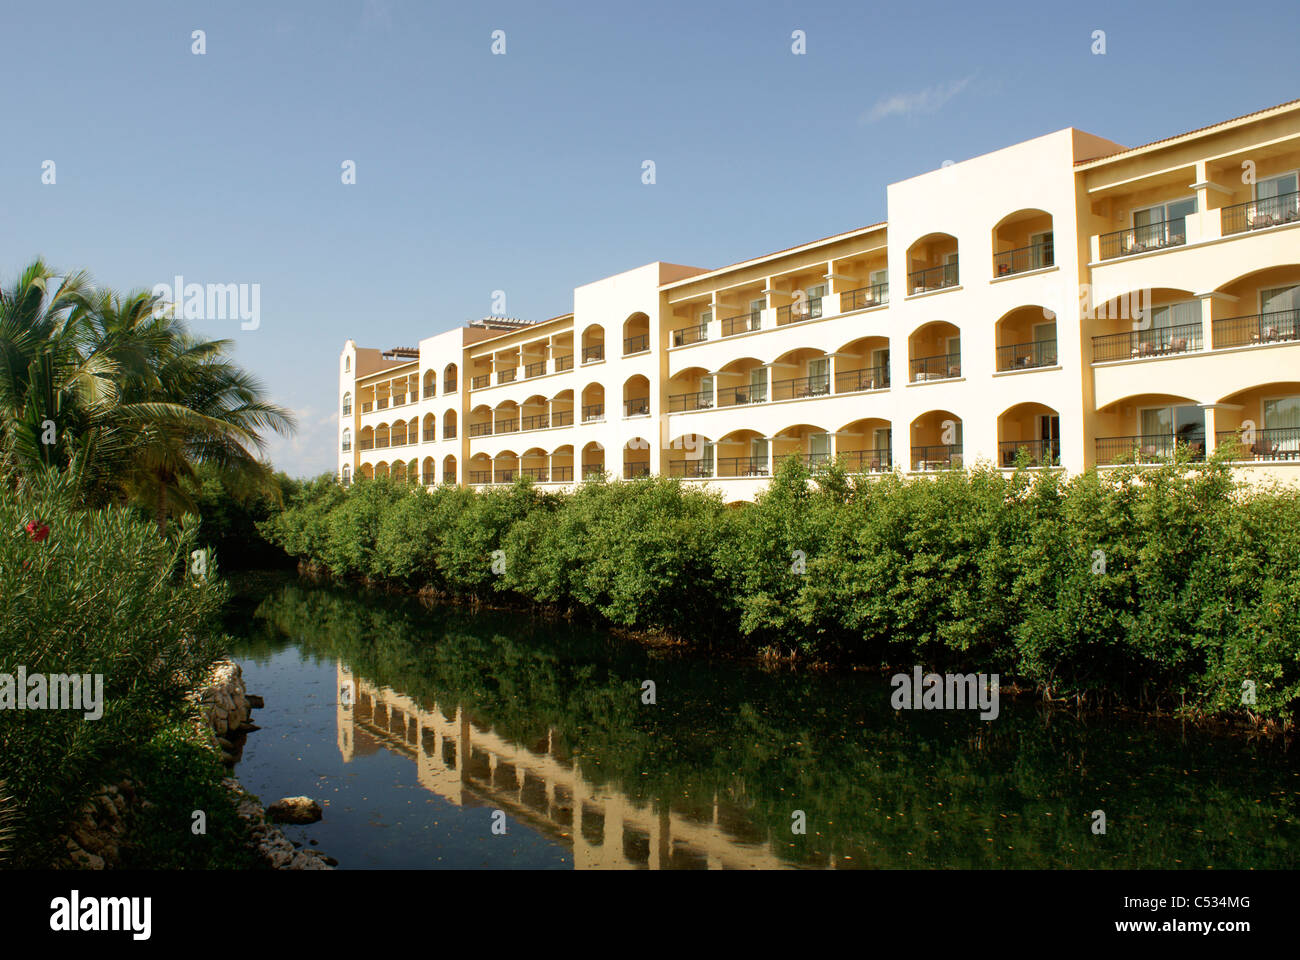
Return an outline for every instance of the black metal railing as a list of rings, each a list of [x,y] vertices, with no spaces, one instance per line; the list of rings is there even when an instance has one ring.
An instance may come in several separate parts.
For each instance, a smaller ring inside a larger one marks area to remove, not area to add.
[[[778,308],[776,322],[778,326],[820,318],[823,314],[823,298],[818,297],[814,298],[807,298]]]
[[[342,452],[350,452],[352,448],[352,445],[350,441],[344,441],[342,444]]]
[[[911,294],[915,294],[948,288],[959,284],[959,263],[955,257],[951,262],[921,270],[913,271],[908,274],[908,289]]]
[[[455,379],[444,380],[443,391],[444,394],[452,393],[456,391],[458,386],[458,381]]]
[[[454,425],[444,427],[444,440],[448,440],[456,438],[457,434],[457,427]]]
[[[771,390],[772,400],[776,401],[823,396],[831,394],[831,380],[829,374],[780,380],[772,382]]]
[[[929,445],[912,446],[912,471],[919,471],[960,469],[962,465],[962,446],[958,444]]]
[[[631,355],[648,351],[649,349],[649,338],[648,334],[641,335],[625,338],[624,343],[624,355]]]
[[[649,414],[650,410],[648,397],[643,397],[639,398],[632,398],[624,401],[624,416],[629,417]]]
[[[714,397],[712,391],[699,391],[697,392],[669,395],[669,412],[682,412],[712,408]]]
[[[1186,241],[1186,218],[1182,217],[1102,234],[1099,243],[1099,257],[1103,260],[1155,250],[1184,245]]]
[[[889,366],[881,365],[857,370],[838,371],[835,376],[835,392],[844,393],[887,388],[890,384]]]
[[[604,479],[606,471],[602,465],[589,465],[583,464],[583,480],[586,481]]]
[[[568,482],[573,480],[573,465],[565,465],[563,466],[555,466],[551,468],[551,482]]]
[[[1195,461],[1203,460],[1205,455],[1204,437],[1194,436],[1185,439],[1170,433],[1166,434],[1096,438],[1096,462],[1101,465],[1110,465],[1122,463],[1154,463],[1172,459],[1177,445],[1187,445],[1190,449],[1191,459]]]
[[[467,472],[468,483],[473,484],[479,484],[490,483],[492,478],[492,471],[488,470],[472,470]]]
[[[496,421],[492,434],[500,434],[514,432],[518,432],[519,427],[517,418],[507,418]]]
[[[702,323],[697,325],[681,328],[673,331],[672,341],[675,347],[706,341],[708,324]]]
[[[358,449],[362,451],[374,449],[375,443],[373,439],[363,439],[358,442]]]
[[[568,426],[573,424],[573,410],[565,411],[553,411],[551,415],[551,425],[554,427]]]
[[[669,461],[669,472],[671,476],[678,476],[690,479],[710,478],[714,476],[714,463],[712,458],[700,458]]]
[[[423,485],[428,486],[434,485],[436,481],[435,475],[431,473],[424,473],[422,476]]]
[[[1101,362],[1133,358],[1166,356],[1201,350],[1203,346],[1202,325],[1197,323],[1164,327],[1154,327],[1118,334],[1093,337],[1093,362]]]
[[[766,402],[768,389],[766,383],[760,383],[728,388],[719,388],[717,393],[719,407]]]
[[[597,344],[591,346],[583,347],[582,352],[582,363],[587,363],[604,359],[604,344]]]
[[[492,422],[472,424],[469,427],[469,437],[488,436],[492,434]]]
[[[650,464],[647,462],[629,462],[624,464],[623,474],[625,479],[632,479],[650,476]]]
[[[522,417],[520,421],[520,429],[524,431],[543,429],[547,429],[550,425],[550,418],[549,414],[539,414]]]
[[[484,388],[490,385],[490,374],[485,374],[472,377],[471,382],[471,389],[479,389]]]
[[[1046,240],[1023,247],[994,254],[994,277],[1008,276],[1032,270],[1054,266],[1053,240]]]
[[[827,452],[820,453],[808,453],[797,455],[802,462],[810,469],[815,470],[823,468],[829,465],[832,460],[831,454]]]
[[[378,409],[384,409],[388,408],[389,404],[389,398],[385,397],[378,400],[377,405]]]
[[[515,469],[502,469],[494,471],[494,483],[510,483],[514,481],[516,474]]]
[[[583,422],[601,421],[604,417],[604,407],[603,403],[582,405],[582,418]]]
[[[342,411],[342,416],[347,416],[351,415],[353,407],[349,404],[348,404],[343,406]]]
[[[1255,315],[1220,319],[1212,321],[1212,338],[1214,348],[1218,348],[1300,340],[1300,310],[1284,310]]]
[[[512,382],[516,380],[517,368],[508,368],[497,371],[497,380],[498,384],[502,384]]]
[[[523,468],[519,470],[519,475],[530,479],[536,482],[548,482],[549,472],[546,467],[540,467],[538,468]]]
[[[1232,458],[1236,460],[1271,461],[1300,461],[1300,428],[1294,427],[1256,429],[1244,434],[1238,430],[1217,432],[1216,437],[1219,447],[1236,443],[1237,449]]]
[[[1056,365],[1058,361],[1057,341],[1052,339],[1011,344],[998,347],[996,351],[997,371],[1006,371],[1035,368]]]
[[[766,456],[758,457],[751,456],[747,457],[722,457],[717,459],[717,477],[734,478],[768,476],[769,472],[768,460]]]
[[[755,310],[747,313],[723,319],[721,323],[722,336],[726,337],[760,329],[761,319],[761,311]]]
[[[867,473],[890,472],[892,468],[892,451],[888,448],[877,448],[855,451],[842,451],[837,454],[837,460],[841,462],[849,473]]]
[[[889,299],[888,291],[890,286],[886,280],[882,282],[853,290],[841,292],[840,297],[840,312],[844,313],[887,304]]]
[[[431,398],[436,396],[436,386],[433,384],[428,384],[424,386],[423,393],[423,397],[426,399]]]
[[[546,374],[546,361],[542,360],[526,364],[524,369],[525,373],[525,378],[532,378]]]
[[[556,372],[572,369],[573,365],[573,354],[554,357],[554,367]]]
[[[1269,198],[1228,206],[1221,209],[1221,233],[1225,236],[1287,223],[1300,221],[1300,192],[1292,192]]]
[[[436,442],[436,433],[435,429],[425,429],[423,432],[423,438],[424,442]]]
[[[370,412],[374,407],[373,401],[366,401],[362,403],[361,413]]]
[[[1040,466],[1045,465],[1060,466],[1060,440],[1056,439],[1043,439],[999,441],[999,454],[1001,466],[1005,468],[1014,467],[1023,450],[1030,466]]]
[[[392,406],[395,407],[405,405],[407,401],[407,394],[401,394],[399,395],[394,395],[392,399]]]
[[[956,378],[961,376],[961,365],[960,354],[942,354],[933,356],[911,359],[910,364],[910,382],[916,382]]]
[[[376,439],[374,442],[375,449],[385,449],[390,446],[390,442],[389,438],[385,438],[381,439]]]

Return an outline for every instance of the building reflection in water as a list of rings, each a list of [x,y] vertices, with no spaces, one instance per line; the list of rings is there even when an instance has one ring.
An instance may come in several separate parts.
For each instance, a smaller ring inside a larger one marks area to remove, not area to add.
[[[382,747],[414,758],[421,786],[459,807],[485,806],[500,810],[572,848],[575,869],[772,869],[792,866],[775,856],[768,841],[740,839],[723,827],[727,824],[742,830],[748,825],[713,799],[712,816],[688,817],[659,805],[638,805],[608,786],[596,787],[583,777],[578,762],[556,757],[551,735],[529,748],[511,742],[472,722],[459,706],[447,713],[436,702],[427,709],[407,696],[354,676],[347,666],[338,661],[337,742],[344,762]]]

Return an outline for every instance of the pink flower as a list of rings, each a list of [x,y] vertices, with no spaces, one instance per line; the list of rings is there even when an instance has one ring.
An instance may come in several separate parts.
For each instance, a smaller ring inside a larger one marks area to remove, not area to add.
[[[44,541],[48,535],[49,531],[48,526],[33,519],[26,524],[26,530],[33,541],[38,543]]]

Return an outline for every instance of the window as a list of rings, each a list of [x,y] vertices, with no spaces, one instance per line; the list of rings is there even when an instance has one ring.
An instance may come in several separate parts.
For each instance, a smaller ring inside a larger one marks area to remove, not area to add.
[[[1295,431],[1300,431],[1300,396],[1289,396],[1276,398],[1267,398],[1262,401],[1263,429],[1283,429]]]
[[[766,400],[767,394],[768,371],[766,367],[760,366],[752,369],[750,375],[750,390],[749,394],[750,402],[761,402]]]
[[[351,433],[350,429],[345,429],[342,434],[342,451],[346,452],[351,450]]]
[[[829,433],[818,433],[809,435],[809,448],[810,460],[815,463],[824,460],[829,459],[831,446]]]
[[[756,315],[766,308],[766,298],[760,297],[750,301],[750,309],[751,315]]]
[[[887,373],[889,365],[890,350],[887,348],[871,350],[871,357],[870,366],[874,368],[883,368]]]
[[[1053,237],[1053,231],[1030,234],[1031,253],[1029,269],[1038,269],[1053,266],[1054,262]]]
[[[1165,222],[1180,221],[1188,215],[1197,212],[1197,198],[1194,196],[1135,210],[1133,214],[1133,224],[1135,228],[1148,227]]]
[[[1060,429],[1059,416],[1055,415],[1040,415],[1038,418],[1039,436],[1043,441],[1054,442],[1059,442],[1060,436]]]
[[[1270,313],[1288,311],[1294,311],[1300,308],[1300,285],[1291,285],[1293,286],[1264,289],[1260,291],[1260,299],[1261,313]]]
[[[1183,442],[1196,449],[1204,450],[1205,437],[1204,412],[1198,405],[1179,405],[1153,408],[1145,408],[1140,411],[1140,425],[1143,439],[1165,437]],[[1151,452],[1166,456],[1172,454],[1172,444],[1165,448],[1158,447],[1149,451],[1144,446],[1144,452]]]
[[[706,324],[712,322],[713,313],[711,308],[703,308],[699,315],[699,324]]]
[[[1256,184],[1256,200],[1270,200],[1287,194],[1296,193],[1298,188],[1298,180],[1296,171],[1286,174],[1258,180]]]
[[[960,335],[945,338],[948,358],[955,363],[960,361]]]
[[[821,357],[810,360],[808,364],[809,380],[809,395],[820,395],[829,392],[829,357]]]
[[[345,372],[351,372],[351,357],[349,356],[345,358]]]
[[[345,392],[343,398],[342,415],[347,416],[352,413],[352,397],[350,392]]]
[[[753,438],[751,442],[750,454],[756,464],[761,465],[765,465],[768,457],[768,440],[764,438]]]
[[[351,470],[350,465],[344,465],[342,472],[342,480],[345,485],[350,483],[351,479]]]
[[[873,441],[875,449],[889,451],[892,447],[892,428],[878,428],[873,431]]]
[[[869,281],[872,286],[888,283],[888,269],[872,270],[869,275]]]

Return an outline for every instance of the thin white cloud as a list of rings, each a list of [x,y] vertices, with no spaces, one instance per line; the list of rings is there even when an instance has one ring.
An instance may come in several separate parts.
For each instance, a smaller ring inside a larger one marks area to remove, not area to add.
[[[961,79],[946,84],[940,84],[923,90],[907,93],[896,93],[881,98],[866,112],[860,118],[861,122],[872,123],[893,116],[908,116],[925,113],[935,113],[945,104],[964,90],[975,79],[973,74]]]
[[[265,454],[275,470],[282,470],[292,477],[312,477],[325,472],[333,473],[337,468],[338,411],[323,412],[318,408],[306,406],[295,411],[298,422],[298,430],[289,436],[270,434]]]

